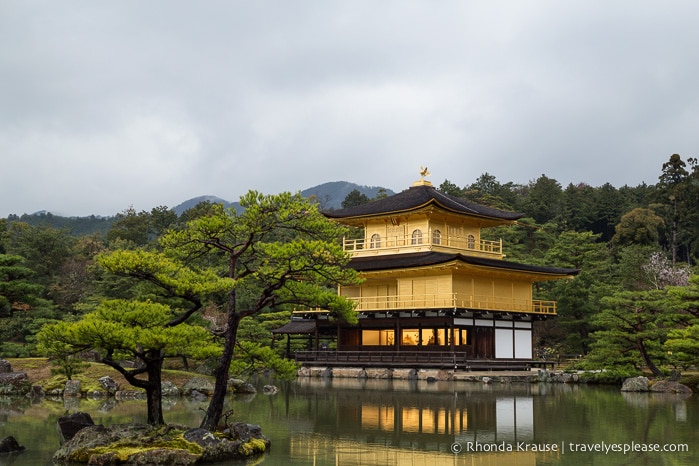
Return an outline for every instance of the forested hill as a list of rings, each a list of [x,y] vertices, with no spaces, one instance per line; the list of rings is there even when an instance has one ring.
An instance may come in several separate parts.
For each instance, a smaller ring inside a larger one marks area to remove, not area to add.
[[[42,211],[32,214],[10,215],[7,220],[14,221],[20,221],[33,226],[43,225],[59,229],[64,229],[76,236],[83,236],[93,234],[105,235],[111,228],[114,222],[121,215],[107,216],[70,217],[52,214],[51,212]],[[390,195],[394,193],[390,190],[379,187],[364,186],[344,181],[336,181],[322,184],[301,191],[302,196],[309,198],[313,197],[318,201],[322,209],[338,209],[349,193],[355,190],[370,199],[376,197],[381,191]],[[239,204],[211,195],[203,195],[185,201],[171,208],[178,216],[202,202],[221,203],[225,206],[238,208]],[[70,210],[70,206],[66,206],[66,210]],[[125,212],[129,212],[125,205]]]
[[[375,198],[383,193],[390,196],[396,193],[386,188],[377,187],[361,186],[353,183],[341,181],[326,183],[301,191],[302,196],[309,198],[313,197],[318,200],[322,210],[339,209],[342,203],[352,191],[356,191],[370,199]]]
[[[351,192],[356,191],[370,199],[377,197],[382,192],[392,195],[393,191],[379,187],[364,186],[349,182],[343,181],[337,181],[321,184],[301,191],[302,196],[308,198],[314,198],[319,204],[322,210],[336,209],[341,207],[342,202]],[[222,203],[227,207],[232,207],[239,208],[238,202],[230,202],[214,196],[201,196],[184,202],[172,208],[179,215],[194,207],[200,202]]]
[[[34,226],[46,226],[57,229],[65,230],[76,236],[85,236],[95,234],[105,235],[111,228],[117,216],[107,217],[102,216],[70,217],[66,217],[43,211],[32,214],[24,214],[20,216],[14,215],[10,215],[7,219],[11,222],[16,221],[25,223]]]

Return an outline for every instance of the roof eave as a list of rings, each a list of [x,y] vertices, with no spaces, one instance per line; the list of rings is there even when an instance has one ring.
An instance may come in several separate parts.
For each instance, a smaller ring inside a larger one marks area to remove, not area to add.
[[[435,256],[435,260],[423,263],[416,263],[412,265],[402,264],[395,266],[388,266],[367,270],[355,269],[365,273],[386,271],[398,268],[405,269],[415,269],[434,266],[442,266],[452,263],[456,265],[463,264],[473,267],[498,270],[499,271],[540,277],[540,281],[567,279],[574,278],[580,271],[580,269],[569,269],[550,267],[543,267],[497,260],[489,260],[485,261],[477,258],[473,258],[459,254],[451,254]],[[365,259],[361,262],[370,262]],[[350,268],[352,265],[352,261],[350,261]],[[379,259],[378,256],[373,259]]]
[[[421,210],[427,208],[431,205],[435,205],[444,211],[459,215],[466,215],[491,221],[503,224],[513,223],[526,215],[519,213],[513,213],[512,218],[493,216],[475,212],[464,212],[448,207],[433,198],[422,204],[405,209],[366,214],[341,216],[342,215],[333,215],[333,211],[322,212],[326,217],[338,220],[353,221],[360,221],[369,219],[403,215]]]

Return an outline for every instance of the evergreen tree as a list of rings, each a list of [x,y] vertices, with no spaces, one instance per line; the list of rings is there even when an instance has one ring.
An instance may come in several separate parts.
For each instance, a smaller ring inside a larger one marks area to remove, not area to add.
[[[671,255],[673,264],[682,259],[688,262],[692,260],[694,253],[692,248],[696,241],[696,234],[699,230],[699,190],[699,166],[694,158],[689,159],[692,169],[691,173],[686,169],[687,165],[678,154],[673,154],[667,162],[663,164],[657,187],[657,201],[662,206],[661,211],[667,227],[667,242]]]
[[[133,248],[148,244],[150,237],[150,218],[148,213],[144,211],[138,212],[132,207],[129,208],[118,214],[110,230],[107,232],[106,239],[109,243],[119,244],[122,248],[126,246]]]
[[[449,180],[445,179],[443,183],[438,187],[439,191],[440,191],[446,194],[458,197],[464,197],[464,191],[455,184]]]
[[[558,340],[566,353],[585,354],[589,351],[593,328],[591,321],[600,308],[600,299],[610,292],[609,285],[612,272],[611,256],[604,243],[598,242],[599,236],[589,232],[566,232],[561,234],[545,256],[545,261],[559,266],[581,269],[580,273],[573,280],[553,282],[548,296],[557,301],[558,318],[545,324],[553,340],[546,342],[550,347]]]
[[[356,189],[349,192],[341,204],[342,208],[346,208],[355,207],[361,205],[367,204],[370,200],[365,194],[361,193]]]
[[[36,274],[31,270],[23,265],[24,261],[23,257],[12,255],[0,254],[0,317],[11,317],[15,311],[29,309],[38,299],[43,290],[41,285],[34,283],[29,280]]]
[[[522,211],[534,219],[536,223],[541,224],[549,222],[556,222],[564,211],[563,193],[560,184],[554,179],[549,178],[542,174],[535,182],[531,182],[527,188],[525,196],[520,200],[520,204],[516,209]]]
[[[53,282],[58,271],[65,261],[73,255],[73,249],[77,239],[69,234],[67,230],[53,228],[47,225],[33,226],[23,222],[11,222],[7,232],[6,249],[8,254],[24,257],[24,265],[35,272],[34,281],[42,285],[47,291]]]
[[[650,209],[642,208],[635,208],[621,217],[620,221],[615,228],[615,233],[610,242],[617,247],[632,245],[659,247],[660,233],[664,226],[664,221]]]
[[[661,323],[668,317],[665,313],[667,304],[663,302],[666,294],[661,289],[652,291],[622,291],[601,299],[605,308],[592,319],[592,323],[601,329],[594,333],[595,340],[588,361],[603,368],[618,367],[633,367],[639,370],[646,366],[656,376],[664,375],[659,366],[666,360],[661,346],[670,330]]]
[[[564,228],[580,232],[587,231],[592,231],[595,218],[595,189],[588,185],[583,183],[575,185],[571,183],[566,188],[563,193],[564,208],[563,219]]]
[[[53,357],[64,360],[81,351],[92,349],[100,352],[101,362],[120,372],[131,385],[146,390],[148,424],[158,426],[164,424],[161,387],[163,362],[165,358],[174,356],[209,357],[220,353],[220,346],[214,344],[212,337],[207,330],[199,326],[182,323],[172,324],[180,318],[179,314],[166,305],[150,302],[114,300],[103,302],[95,311],[86,315],[78,322],[61,322],[45,326],[37,336],[40,350]],[[136,367],[127,366],[123,361],[133,361]]]
[[[275,196],[266,196],[252,191],[241,198],[242,213],[217,207],[213,208],[211,214],[191,221],[181,230],[168,232],[161,240],[162,247],[169,253],[184,261],[194,260],[222,273],[231,283],[223,302],[226,320],[220,332],[224,340],[224,349],[215,372],[216,381],[214,392],[202,424],[202,428],[215,429],[222,414],[229,373],[238,339],[238,331],[242,319],[290,304],[323,307],[339,318],[350,321],[355,319],[352,302],[337,295],[336,285],[356,283],[356,272],[345,267],[350,258],[337,243],[346,230],[342,226],[325,218],[314,204],[296,194],[283,193]]]
[[[683,283],[683,279],[677,280],[682,274],[670,271],[660,271],[658,264],[651,260],[645,267],[645,272],[658,276],[651,281],[654,286],[651,290],[619,291],[602,299],[603,310],[593,317],[592,324],[600,328],[593,336],[595,340],[588,361],[598,367],[634,367],[638,369],[647,368],[656,376],[664,375],[661,368],[664,363],[677,364],[678,359],[669,358],[668,349],[664,346],[668,340],[672,340],[670,347],[687,350],[679,341],[694,334],[693,330],[685,333],[674,331],[685,329],[697,324],[697,318],[691,311],[697,305],[695,299],[699,294],[694,288],[670,286],[665,285]],[[670,268],[675,268],[670,264],[664,264]]]
[[[41,284],[34,282],[35,273],[24,265],[24,259],[19,256],[0,254],[0,355],[7,357],[25,357],[34,354],[33,337],[42,325],[59,317],[53,305],[42,297],[44,288]]]
[[[593,214],[594,221],[591,229],[593,232],[601,235],[601,240],[605,242],[609,242],[615,233],[615,227],[620,221],[622,214],[627,210],[622,197],[618,190],[609,183],[606,183],[595,190],[595,201],[594,199],[595,211]]]

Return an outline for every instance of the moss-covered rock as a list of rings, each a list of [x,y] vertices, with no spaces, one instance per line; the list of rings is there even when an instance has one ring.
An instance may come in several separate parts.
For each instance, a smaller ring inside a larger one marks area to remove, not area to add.
[[[0,395],[13,396],[19,396],[27,394],[31,389],[32,384],[28,379],[27,374],[23,372],[12,372],[10,373],[0,373]]]
[[[693,392],[690,387],[675,381],[667,380],[657,380],[650,386],[649,390],[652,392],[670,393],[679,394],[692,394]]]
[[[219,437],[208,432],[201,435],[210,436],[216,441],[207,442],[203,445],[187,439],[185,433],[192,430],[178,424],[158,428],[140,424],[121,424],[108,427],[100,426],[92,426],[81,430],[55,453],[53,461],[58,464],[66,464],[77,463],[98,465],[133,464],[166,465],[188,465],[206,462],[242,459],[265,452],[269,445],[269,440],[262,436],[258,429],[239,429],[256,433],[257,437],[233,440]]]

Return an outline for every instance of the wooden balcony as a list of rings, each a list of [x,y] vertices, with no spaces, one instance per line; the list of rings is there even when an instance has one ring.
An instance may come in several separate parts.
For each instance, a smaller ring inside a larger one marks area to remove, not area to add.
[[[383,254],[429,251],[456,252],[484,257],[497,258],[503,258],[502,241],[481,240],[477,241],[472,237],[450,236],[443,234],[438,236],[428,233],[417,236],[412,235],[353,239],[343,238],[343,249],[356,257]]]
[[[470,295],[458,293],[439,295],[383,296],[361,297],[347,297],[356,303],[355,310],[359,312],[379,312],[409,310],[450,309],[462,309],[486,311],[524,313],[533,314],[556,315],[556,302],[544,300],[527,300],[489,296]]]

